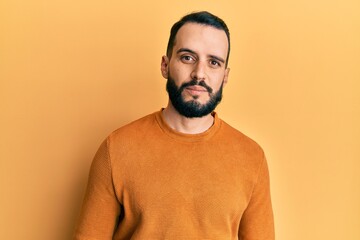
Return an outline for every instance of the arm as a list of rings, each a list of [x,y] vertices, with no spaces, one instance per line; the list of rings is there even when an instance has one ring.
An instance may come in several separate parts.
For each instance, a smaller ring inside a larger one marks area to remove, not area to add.
[[[107,141],[104,141],[97,152],[91,165],[87,189],[83,205],[80,221],[75,233],[74,240],[111,240],[113,236],[114,230],[117,224],[117,220],[120,213],[120,204],[118,201],[116,196],[112,179],[111,165],[108,150],[108,146]]]
[[[271,203],[270,192],[269,175],[267,163],[265,157],[264,157],[258,172],[257,181],[255,184],[249,203],[246,209],[243,214],[240,224],[238,236],[240,240],[275,240],[273,215]]]

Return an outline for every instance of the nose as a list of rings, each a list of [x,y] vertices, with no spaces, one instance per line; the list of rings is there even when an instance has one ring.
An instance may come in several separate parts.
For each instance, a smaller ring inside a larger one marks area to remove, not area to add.
[[[206,75],[205,70],[205,66],[206,68],[205,64],[200,61],[198,61],[194,66],[194,67],[191,73],[191,78],[194,79],[199,80],[197,81],[205,80]]]

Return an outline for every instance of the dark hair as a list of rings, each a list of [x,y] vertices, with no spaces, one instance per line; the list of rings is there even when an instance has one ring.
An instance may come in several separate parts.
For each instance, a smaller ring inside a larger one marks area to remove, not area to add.
[[[172,52],[175,42],[176,35],[180,28],[186,23],[194,23],[211,26],[217,29],[222,30],[226,33],[228,41],[228,52],[226,60],[226,65],[227,67],[230,51],[230,33],[228,28],[224,21],[218,17],[206,11],[202,11],[200,12],[196,12],[186,15],[173,25],[170,32],[170,35],[167,48],[167,53],[166,53],[169,58],[171,58]]]

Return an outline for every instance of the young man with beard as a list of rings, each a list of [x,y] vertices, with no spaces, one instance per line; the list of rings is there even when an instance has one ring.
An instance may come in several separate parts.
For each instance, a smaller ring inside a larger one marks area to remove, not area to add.
[[[184,17],[172,27],[166,55],[162,57],[161,70],[162,76],[168,80],[166,85],[169,96],[168,104],[166,108],[135,121],[113,132],[101,145],[92,163],[87,191],[80,223],[75,235],[76,240],[145,239],[213,239],[274,240],[273,216],[270,197],[268,167],[262,149],[253,141],[221,120],[214,111],[222,96],[222,89],[227,83],[229,71],[227,67],[230,48],[229,30],[221,19],[207,12],[196,12]]]

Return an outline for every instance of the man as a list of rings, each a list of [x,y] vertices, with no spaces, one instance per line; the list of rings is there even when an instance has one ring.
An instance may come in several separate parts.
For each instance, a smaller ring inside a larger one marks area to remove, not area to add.
[[[113,132],[101,145],[92,163],[87,191],[80,223],[75,235],[76,240],[145,239],[211,239],[274,240],[273,217],[270,196],[268,171],[265,157],[260,147],[253,141],[221,120],[214,111],[222,96],[222,90],[228,80],[229,68],[227,68],[230,47],[229,32],[227,27],[221,19],[207,12],[196,12],[184,17],[172,27],[166,55],[162,57],[161,68],[162,76],[168,80],[166,85],[169,96],[168,104],[166,108],[135,121]]]

